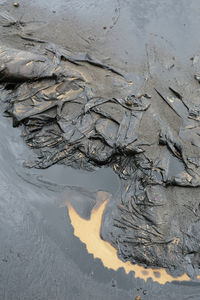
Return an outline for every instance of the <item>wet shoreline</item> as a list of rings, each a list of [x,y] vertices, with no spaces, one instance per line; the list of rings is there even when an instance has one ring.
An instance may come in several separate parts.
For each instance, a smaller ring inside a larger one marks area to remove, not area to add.
[[[0,202],[1,210],[0,221],[2,230],[0,234],[1,246],[0,254],[2,267],[0,289],[0,298],[9,300],[16,299],[16,295],[21,300],[44,299],[125,299],[134,299],[138,294],[143,299],[185,299],[191,298],[198,299],[200,291],[198,283],[173,283],[162,286],[149,280],[145,283],[142,279],[134,279],[133,274],[126,275],[122,269],[116,272],[105,269],[99,260],[95,260],[87,252],[84,245],[73,235],[73,230],[69,220],[67,208],[62,206],[66,199],[67,195],[74,198],[83,216],[88,217],[95,202],[95,189],[105,190],[112,194],[117,184],[116,179],[101,181],[104,171],[99,173],[93,183],[95,188],[87,191],[92,174],[81,179],[78,174],[77,180],[82,181],[81,188],[86,189],[87,193],[79,188],[66,191],[62,185],[77,186],[76,175],[68,181],[64,170],[58,166],[57,175],[54,171],[57,167],[47,170],[42,174],[38,171],[30,170],[28,178],[23,168],[24,159],[32,156],[31,151],[27,149],[20,135],[20,130],[13,129],[6,118],[1,117],[1,185]],[[25,32],[32,31],[32,37],[47,40],[78,51],[89,52],[99,59],[129,73],[130,79],[137,81],[138,93],[144,83],[141,78],[147,73],[146,64],[147,49],[144,45],[153,40],[160,47],[163,55],[165,49],[176,56],[184,67],[184,76],[187,76],[188,67],[191,63],[190,58],[199,51],[200,45],[198,38],[198,26],[200,22],[198,15],[199,5],[197,1],[186,2],[166,1],[158,5],[157,1],[137,3],[114,1],[97,4],[94,0],[84,4],[79,1],[65,3],[61,1],[48,3],[44,2],[34,3],[30,10],[30,3],[26,1],[21,1],[19,9],[14,8],[8,1],[0,2],[2,12],[7,11],[13,17],[27,21]],[[8,28],[1,26],[2,42],[9,46],[31,50],[37,47],[37,43],[23,40],[18,36],[19,30],[15,26]],[[87,209],[82,208],[83,199],[87,204]],[[48,181],[54,182],[55,186],[51,188]],[[197,196],[197,190],[193,195],[193,201]],[[109,170],[106,176],[110,179],[111,174]],[[39,173],[39,181],[34,175]],[[33,19],[36,23],[27,23]],[[37,179],[32,182],[32,176]]]

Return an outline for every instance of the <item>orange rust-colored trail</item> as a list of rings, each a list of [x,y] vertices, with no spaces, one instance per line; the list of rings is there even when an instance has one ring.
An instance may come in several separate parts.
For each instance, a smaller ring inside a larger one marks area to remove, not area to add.
[[[98,192],[100,197],[104,200],[99,204],[97,201],[97,205],[93,209],[89,220],[86,220],[80,217],[70,203],[68,203],[69,216],[74,230],[74,235],[78,237],[86,246],[88,253],[93,254],[94,258],[99,258],[102,262],[104,266],[110,269],[117,270],[122,267],[127,274],[132,271],[135,273],[135,278],[140,278],[147,282],[147,278],[152,278],[152,280],[161,284],[165,284],[166,282],[179,281],[189,281],[191,280],[186,273],[178,277],[174,277],[168,274],[164,268],[158,269],[146,268],[142,266],[138,265],[134,265],[129,262],[124,262],[119,259],[117,255],[117,250],[111,245],[107,242],[101,239],[100,235],[100,231],[102,219],[102,216],[108,200],[105,200],[105,195],[103,195],[103,192]]]

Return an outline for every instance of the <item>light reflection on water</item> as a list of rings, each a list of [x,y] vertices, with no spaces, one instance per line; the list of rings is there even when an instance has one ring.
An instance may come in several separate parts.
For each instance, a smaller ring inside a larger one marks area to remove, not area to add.
[[[102,168],[96,171],[92,172],[85,171],[77,169],[73,169],[73,168],[62,165],[56,165],[44,170],[34,171],[34,173],[37,173],[42,176],[46,179],[58,184],[64,184],[69,186],[73,186],[82,187],[86,189],[94,191],[97,190],[103,190],[114,194],[118,188],[120,182],[118,177],[111,168]]]

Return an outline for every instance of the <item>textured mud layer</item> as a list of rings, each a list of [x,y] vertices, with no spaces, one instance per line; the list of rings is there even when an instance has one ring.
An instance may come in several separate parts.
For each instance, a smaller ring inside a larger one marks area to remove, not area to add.
[[[125,262],[119,259],[117,255],[117,250],[106,241],[102,240],[100,236],[100,232],[103,212],[109,198],[109,194],[104,192],[98,192],[98,196],[97,203],[93,209],[90,216],[89,220],[85,220],[78,215],[76,211],[70,203],[68,203],[69,214],[72,226],[74,227],[74,234],[86,245],[88,253],[93,254],[94,258],[98,258],[103,262],[104,266],[110,269],[117,270],[121,268],[128,274],[133,270],[135,278],[140,278],[146,281],[150,278],[155,282],[159,282],[160,284],[164,284],[168,282],[179,281],[191,281],[190,277],[185,274],[176,277],[170,276],[164,268],[160,269],[153,268],[149,268],[135,264],[132,264],[128,261]],[[104,201],[103,197],[108,199],[105,200]]]
[[[98,61],[86,54],[73,54],[68,50],[52,44],[33,52],[28,52],[0,46],[0,65],[1,99],[7,104],[6,113],[13,121],[13,127],[23,125],[23,135],[26,142],[36,153],[37,159],[26,163],[27,166],[44,169],[56,163],[60,163],[91,171],[104,165],[111,166],[121,179],[121,192],[117,199],[113,199],[105,213],[102,228],[102,237],[116,248],[121,259],[153,267],[165,267],[173,275],[185,273],[194,278],[199,272],[200,209],[197,191],[190,196],[190,190],[200,186],[200,136],[199,125],[200,119],[198,71],[199,56],[194,57],[191,63],[191,73],[187,77],[183,77],[179,65],[175,66],[174,58],[158,56],[155,49],[148,48],[148,72],[142,92],[138,93],[137,87],[119,71]],[[177,201],[176,192],[187,186],[182,193],[182,201]]]

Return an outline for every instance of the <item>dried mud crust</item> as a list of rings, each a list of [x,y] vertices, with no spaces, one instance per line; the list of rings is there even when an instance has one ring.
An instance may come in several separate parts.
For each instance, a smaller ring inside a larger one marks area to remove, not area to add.
[[[13,119],[13,127],[23,125],[23,134],[25,142],[37,153],[38,161],[26,162],[27,167],[46,168],[59,162],[77,168],[91,170],[103,166],[111,166],[121,179],[121,195],[113,202],[114,208],[106,212],[102,226],[102,236],[114,245],[118,251],[120,258],[149,266],[164,267],[174,274],[186,272],[192,277],[199,273],[200,207],[198,197],[189,197],[190,193],[183,193],[181,202],[177,201],[172,185],[179,191],[183,187],[193,188],[200,186],[200,132],[199,128],[200,114],[198,87],[192,91],[193,101],[188,101],[186,88],[176,82],[176,86],[155,85],[155,94],[151,97],[146,93],[136,95],[134,88],[119,71],[98,61],[86,54],[74,54],[63,48],[50,44],[43,50],[34,53],[0,46],[0,66],[1,100],[7,104],[6,114]],[[153,86],[157,78],[151,72],[148,83]],[[169,113],[179,121],[170,123]],[[171,68],[166,68],[165,72],[170,72]],[[197,72],[196,81],[200,80]],[[191,76],[191,82],[196,80]]]

